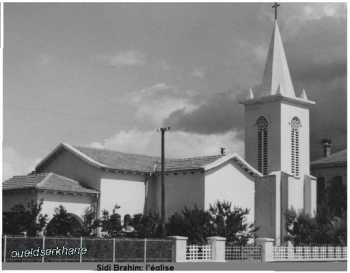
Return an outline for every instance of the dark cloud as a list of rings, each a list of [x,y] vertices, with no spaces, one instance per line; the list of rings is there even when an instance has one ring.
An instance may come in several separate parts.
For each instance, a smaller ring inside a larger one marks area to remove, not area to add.
[[[321,156],[321,149],[320,140],[325,137],[332,138],[335,150],[346,148],[347,123],[346,108],[346,18],[324,17],[318,19],[310,20],[298,25],[298,31],[288,38],[285,43],[287,55],[294,84],[298,96],[304,87],[310,99],[315,100],[316,104],[311,110],[310,114],[311,122],[311,159]],[[164,121],[176,130],[180,130],[205,134],[222,133],[231,130],[243,132],[244,118],[243,107],[238,104],[239,95],[235,96],[232,92],[224,92],[207,98],[205,103],[200,105],[197,109],[189,113],[182,110],[175,111]],[[252,82],[246,82],[246,89],[252,86]],[[241,69],[248,67],[242,64]],[[257,68],[251,67],[252,71]]]
[[[205,134],[220,133],[226,132],[230,130],[241,131],[244,124],[243,107],[239,105],[237,97],[232,97],[232,91],[227,91],[210,96],[207,101],[194,111],[187,113],[183,110],[174,111],[163,123],[170,126],[175,130],[180,130],[189,132],[193,132]]]
[[[311,20],[309,23],[302,26],[296,36],[289,39],[286,43],[286,47],[287,55],[296,91],[298,95],[303,87],[306,90],[309,98],[316,101],[316,105],[312,107],[310,112],[311,148],[311,158],[314,159],[322,156],[322,147],[320,143],[321,139],[327,137],[333,140],[334,150],[338,150],[346,148],[347,131],[347,92],[346,88],[347,84],[346,77],[347,73],[346,62],[347,57],[346,52],[346,20],[334,17],[326,17],[319,20]]]

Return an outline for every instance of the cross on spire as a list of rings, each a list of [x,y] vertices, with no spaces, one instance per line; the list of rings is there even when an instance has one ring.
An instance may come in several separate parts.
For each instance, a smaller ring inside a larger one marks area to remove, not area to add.
[[[273,6],[271,7],[275,9],[275,20],[277,20],[277,14],[278,8],[280,5],[280,3],[279,5],[276,1]]]

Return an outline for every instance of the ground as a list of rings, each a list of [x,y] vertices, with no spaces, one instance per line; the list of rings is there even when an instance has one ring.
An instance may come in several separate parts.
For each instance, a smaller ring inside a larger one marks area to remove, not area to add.
[[[261,263],[240,263],[226,262],[222,263],[202,262],[203,263],[198,262],[194,263],[190,262],[184,263],[163,264],[166,265],[174,265],[176,270],[263,270],[286,271],[345,271],[347,268],[347,262],[283,262]],[[63,270],[73,269],[96,270],[98,263],[93,263],[86,262],[82,263],[43,263],[45,264],[37,263],[3,263],[2,270],[23,270],[28,269],[35,270],[39,270],[43,269],[50,270],[58,269]],[[135,263],[135,265],[143,266],[143,263]],[[160,263],[154,263],[154,265],[160,265]]]

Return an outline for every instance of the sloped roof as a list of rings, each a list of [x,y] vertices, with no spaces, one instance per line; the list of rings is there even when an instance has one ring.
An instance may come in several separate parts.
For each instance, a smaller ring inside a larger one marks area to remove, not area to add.
[[[142,155],[138,154],[132,154],[109,150],[86,147],[72,146],[85,155],[102,164],[111,168],[121,170],[132,170],[145,172],[160,171],[160,164],[161,160],[160,157]],[[175,159],[166,159],[165,164],[165,171],[198,169],[222,157],[221,155],[216,155],[214,156],[206,156],[189,158]]]
[[[65,143],[61,143],[45,158],[37,165],[36,169],[39,171],[42,165],[61,149],[65,149],[89,164],[99,168],[112,170],[137,172],[141,174],[160,172],[161,166],[161,161],[160,157],[126,153],[117,151],[95,148],[89,147],[73,146]],[[228,155],[219,155],[184,158],[168,158],[165,162],[165,171],[170,172],[196,170],[201,170],[206,171],[213,167],[215,167],[233,158],[243,170],[254,176],[262,175],[239,156],[240,155],[234,154]]]
[[[347,161],[347,149],[344,150],[340,151],[339,151],[332,154],[328,157],[323,157],[321,158],[311,162],[311,167],[322,166],[329,166],[342,165],[342,166],[346,165]]]
[[[97,191],[83,187],[80,183],[76,181],[63,176],[52,173],[34,173],[27,175],[19,176],[15,176],[3,182],[3,190],[28,189],[32,189],[51,190],[67,192],[88,193],[97,193]]]

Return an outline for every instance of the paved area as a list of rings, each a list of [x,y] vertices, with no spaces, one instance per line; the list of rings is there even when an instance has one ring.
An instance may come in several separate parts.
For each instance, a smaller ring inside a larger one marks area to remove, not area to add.
[[[210,262],[194,263],[186,262],[188,263],[166,263],[162,264],[158,263],[148,263],[152,266],[163,266],[163,268],[173,266],[175,270],[241,270],[262,270],[285,271],[345,271],[347,268],[347,262],[287,262],[257,263],[232,263],[234,262],[214,263]],[[110,264],[112,272],[114,264],[110,263],[93,263],[85,262],[83,263],[5,263],[2,264],[2,270],[51,270],[55,269],[66,270],[97,270],[102,264],[107,271]],[[143,263],[120,263],[119,266],[138,266],[136,270],[145,268]]]

